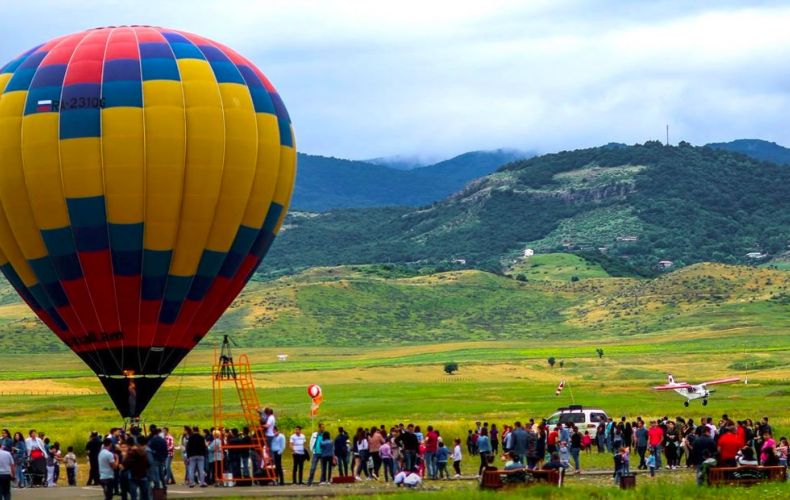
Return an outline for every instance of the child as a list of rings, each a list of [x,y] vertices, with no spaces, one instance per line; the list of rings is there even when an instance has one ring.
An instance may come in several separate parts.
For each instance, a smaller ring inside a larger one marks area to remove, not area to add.
[[[588,454],[591,453],[591,448],[592,440],[589,431],[585,431],[585,433],[582,439],[582,449],[586,451]]]
[[[454,441],[454,447],[452,456],[453,462],[453,466],[455,473],[454,478],[461,478],[461,463],[462,459],[461,444],[461,439],[457,437]]]
[[[621,447],[618,451],[613,457],[614,461],[614,481],[616,485],[619,485],[621,480],[622,475],[625,473],[624,466],[625,449]]]
[[[76,486],[77,466],[77,459],[72,446],[67,447],[67,453],[64,458],[67,475],[68,485],[71,486]]]
[[[646,460],[646,464],[649,469],[651,478],[655,478],[656,462],[656,458],[652,454],[649,449],[645,453]]]
[[[443,475],[445,479],[449,479],[449,474],[447,470],[447,464],[449,456],[449,451],[443,442],[441,436],[438,440],[438,447],[436,455],[436,459],[439,479],[441,479]]]
[[[700,466],[699,470],[697,474],[697,484],[700,486],[704,485],[708,483],[708,479],[710,468],[715,467],[717,463],[716,459],[712,456],[709,450],[703,450],[703,457],[704,459]]]
[[[630,447],[624,447],[623,458],[623,470],[624,474],[630,474]]]
[[[779,464],[786,467],[788,464],[788,453],[790,446],[786,437],[781,437],[779,446],[776,447],[776,452],[779,460]]]
[[[47,457],[46,465],[47,475],[47,486],[53,487],[56,486],[59,476],[59,462],[63,460],[59,448],[59,443],[56,442],[50,446]]]
[[[559,451],[560,461],[564,469],[568,469],[570,465],[570,451],[567,445],[566,441],[561,441],[560,444]]]

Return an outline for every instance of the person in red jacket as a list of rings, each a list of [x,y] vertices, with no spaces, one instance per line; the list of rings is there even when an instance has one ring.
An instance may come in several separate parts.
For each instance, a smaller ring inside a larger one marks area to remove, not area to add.
[[[739,420],[736,430],[736,434],[740,443],[742,449],[746,444],[746,433],[745,422]]]
[[[547,451],[550,455],[557,450],[557,440],[559,435],[557,425],[552,430],[547,437]]]
[[[720,465],[726,467],[737,467],[736,454],[743,446],[736,432],[733,427],[723,427],[717,443],[720,461]]]
[[[660,470],[661,466],[662,445],[664,438],[664,431],[655,421],[651,421],[649,430],[648,431],[648,445],[652,455],[656,456],[656,470]]]

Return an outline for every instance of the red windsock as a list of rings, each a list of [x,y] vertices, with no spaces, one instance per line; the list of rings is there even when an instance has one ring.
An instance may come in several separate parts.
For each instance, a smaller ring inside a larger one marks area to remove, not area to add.
[[[565,386],[565,382],[563,379],[559,384],[555,392],[555,396],[559,396]]]

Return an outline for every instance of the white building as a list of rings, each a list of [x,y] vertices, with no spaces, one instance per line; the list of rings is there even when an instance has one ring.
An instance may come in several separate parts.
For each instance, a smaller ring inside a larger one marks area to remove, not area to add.
[[[760,252],[750,252],[746,254],[746,257],[752,259],[762,259],[766,257],[767,257],[767,255]]]
[[[533,256],[534,254],[534,250],[530,248],[526,248],[524,251],[523,256],[523,258],[527,258]]]
[[[281,362],[287,361],[288,357],[288,355],[286,354],[278,354],[277,357],[278,361],[283,361]]]

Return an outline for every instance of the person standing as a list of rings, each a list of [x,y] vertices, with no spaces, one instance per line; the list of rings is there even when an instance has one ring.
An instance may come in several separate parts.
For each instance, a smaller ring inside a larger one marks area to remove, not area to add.
[[[640,458],[638,469],[645,470],[648,468],[644,458],[647,450],[648,440],[648,432],[644,425],[644,421],[638,421],[635,433],[636,450]]]
[[[394,479],[394,473],[395,473],[393,456],[392,453],[392,447],[389,441],[385,441],[381,446],[379,450],[380,457],[382,461],[384,472],[385,482],[388,482],[392,479]]]
[[[499,432],[495,423],[492,423],[489,435],[491,442],[493,455],[496,456],[499,451]]]
[[[664,430],[658,425],[656,421],[650,421],[650,427],[648,431],[648,444],[650,448],[651,455],[655,457],[656,465],[656,470],[661,470],[661,463],[662,447],[664,439]]]
[[[205,461],[207,453],[207,448],[205,439],[201,434],[199,428],[195,426],[188,438],[187,443],[188,471],[187,478],[189,487],[194,487],[196,476],[200,487],[206,487],[205,476]]]
[[[47,456],[48,456],[44,442],[39,438],[35,429],[29,431],[29,436],[25,442],[29,463],[29,471],[33,486],[41,486],[45,481],[47,469]]]
[[[320,465],[321,453],[321,443],[323,438],[324,426],[323,422],[318,422],[318,430],[312,433],[310,440],[310,452],[313,454],[311,459],[309,472],[308,475],[307,485],[310,486],[313,484],[314,476]]]
[[[165,472],[168,455],[167,443],[161,434],[161,430],[152,424],[149,428],[150,436],[148,439],[147,444],[151,451],[152,462],[149,468],[149,476],[155,489],[163,489],[165,486]]]
[[[339,476],[348,476],[349,470],[349,466],[348,457],[349,453],[348,440],[348,436],[343,427],[338,427],[338,434],[334,441],[334,454],[337,459],[338,471]]]
[[[97,458],[97,462],[100,482],[102,486],[105,500],[112,500],[114,489],[114,485],[115,471],[118,467],[118,462],[116,456],[113,452],[113,443],[111,438],[108,437],[103,440],[102,447]]]
[[[23,488],[28,486],[26,481],[25,470],[27,459],[25,440],[23,436],[19,431],[14,434],[14,439],[12,451],[15,460],[16,472],[17,488]]]
[[[369,445],[369,451],[370,455],[373,460],[373,478],[378,479],[382,462],[380,455],[380,447],[385,443],[385,438],[379,429],[373,427],[370,432]]]
[[[527,444],[528,438],[527,433],[522,426],[520,421],[515,421],[515,427],[511,433],[511,450],[518,456],[521,463],[526,463]]]
[[[261,424],[264,430],[265,435],[267,443],[267,447],[270,449],[272,445],[275,436],[274,429],[276,426],[276,419],[272,408],[267,407],[262,410],[261,416]]]
[[[411,471],[417,466],[417,457],[419,449],[419,441],[414,432],[414,425],[409,423],[405,430],[401,430],[395,442],[403,452],[404,466],[404,470]]]
[[[146,499],[150,498],[149,491],[150,487],[149,478],[150,459],[149,454],[146,450],[148,442],[146,436],[138,436],[136,444],[131,438],[127,440],[127,450],[122,463],[125,474],[127,474],[128,488],[132,498],[137,498]]]
[[[218,487],[222,480],[221,473],[223,469],[223,463],[224,454],[223,445],[221,437],[222,435],[219,430],[214,430],[212,433],[212,439],[207,448],[208,452],[207,458],[208,460],[208,473],[207,484],[214,484]]]
[[[67,447],[67,453],[64,457],[65,466],[67,475],[67,481],[69,486],[76,486],[77,468],[77,458],[72,446]]]
[[[528,470],[533,470],[536,468],[538,459],[537,452],[537,434],[534,432],[532,424],[525,431],[527,436],[526,449],[526,462]]]
[[[321,471],[320,484],[326,485],[330,484],[332,476],[332,471],[334,452],[334,445],[329,432],[325,431],[321,438],[320,452],[321,460]]]
[[[355,473],[356,480],[361,480],[361,472],[363,472],[367,478],[370,478],[370,473],[368,469],[369,447],[369,443],[367,435],[363,428],[359,428],[355,437],[355,447],[357,451],[359,461]]]
[[[437,432],[435,432],[433,426],[429,425],[427,428],[427,433],[425,437],[425,450],[424,459],[426,466],[428,477],[433,480],[437,479],[436,454],[438,450],[438,443],[439,437]]]
[[[573,425],[573,431],[570,437],[570,453],[572,458],[574,462],[575,473],[580,475],[581,471],[580,462],[580,458],[582,435],[579,431],[577,426]]]
[[[16,467],[13,455],[8,450],[7,446],[0,446],[0,500],[11,500],[11,482],[16,473]]]
[[[274,461],[276,475],[278,479],[278,485],[284,485],[284,473],[282,465],[282,456],[285,450],[285,436],[279,432],[279,429],[275,426],[274,431],[275,434],[270,451],[271,451],[271,455]]]
[[[489,436],[488,435],[488,431],[486,429],[482,429],[479,437],[477,441],[477,446],[478,452],[480,456],[481,462],[478,473],[478,476],[482,476],[483,471],[488,464],[488,457],[491,456],[491,450],[492,450]]]
[[[189,426],[185,425],[179,440],[180,443],[181,457],[184,464],[184,484],[187,485],[189,484],[189,462],[188,458],[187,449],[188,440],[192,432],[192,430]]]
[[[293,458],[292,479],[292,484],[303,484],[303,476],[304,462],[307,456],[305,448],[306,436],[302,434],[300,426],[296,426],[289,440]]]
[[[171,485],[175,483],[172,467],[172,463],[174,456],[175,449],[173,436],[170,434],[169,429],[166,427],[162,429],[163,436],[165,441],[168,455],[165,464],[165,468],[164,479],[165,483]]]
[[[438,437],[438,446],[436,454],[436,463],[437,475],[438,479],[443,479],[441,478],[449,479],[449,473],[447,469],[447,465],[449,457],[449,449],[445,445],[441,437]]]
[[[461,478],[461,465],[462,457],[461,442],[460,438],[456,438],[454,442],[454,446],[452,456],[453,462],[453,466],[455,473],[454,478]]]

